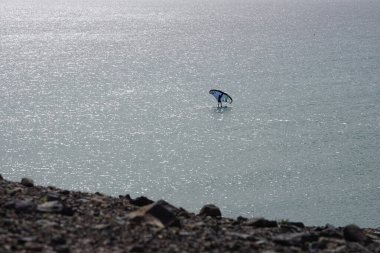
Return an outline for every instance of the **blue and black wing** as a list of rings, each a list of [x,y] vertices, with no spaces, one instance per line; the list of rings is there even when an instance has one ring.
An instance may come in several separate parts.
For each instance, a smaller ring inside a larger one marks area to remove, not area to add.
[[[213,95],[218,102],[218,99],[221,94],[222,95],[221,100],[221,102],[226,102],[231,104],[233,100],[228,94],[222,91],[213,89],[209,91],[209,94]]]

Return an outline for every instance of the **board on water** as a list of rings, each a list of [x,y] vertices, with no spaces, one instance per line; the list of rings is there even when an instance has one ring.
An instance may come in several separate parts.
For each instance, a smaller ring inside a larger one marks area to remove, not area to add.
[[[220,90],[212,89],[209,92],[209,94],[213,95],[218,102],[219,96],[220,98],[220,102],[226,102],[231,104],[233,101],[232,97],[226,93]]]

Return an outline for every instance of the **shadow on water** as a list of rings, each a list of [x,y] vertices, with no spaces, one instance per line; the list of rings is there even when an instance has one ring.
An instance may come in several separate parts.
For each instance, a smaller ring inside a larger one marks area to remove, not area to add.
[[[217,113],[228,113],[232,111],[232,107],[228,107],[226,106],[224,107],[214,107],[212,108],[212,112]]]
[[[213,107],[210,109],[211,115],[211,117],[215,119],[216,120],[223,120],[225,116],[227,116],[231,111],[232,113],[232,107]]]

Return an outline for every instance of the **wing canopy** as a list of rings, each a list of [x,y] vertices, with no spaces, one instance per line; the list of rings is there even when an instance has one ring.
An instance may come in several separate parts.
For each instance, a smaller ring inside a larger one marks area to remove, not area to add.
[[[231,104],[233,100],[228,94],[222,91],[213,89],[209,91],[209,94],[213,95],[218,102],[219,95],[220,97],[221,95],[221,97],[220,101],[222,102],[226,102]]]

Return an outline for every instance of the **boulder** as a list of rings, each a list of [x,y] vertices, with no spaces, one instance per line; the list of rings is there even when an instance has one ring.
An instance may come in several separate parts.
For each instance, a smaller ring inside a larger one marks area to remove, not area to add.
[[[220,217],[222,215],[220,209],[216,206],[213,204],[208,204],[204,206],[203,206],[200,211],[199,214],[201,216]]]
[[[158,221],[165,227],[173,225],[178,225],[178,221],[176,217],[176,212],[180,210],[163,200],[160,200],[152,204],[144,206],[139,209],[131,213],[127,216],[133,220],[141,220],[141,218],[145,218],[145,221],[150,221],[147,223],[159,225],[156,221]],[[152,217],[157,220],[155,221],[150,218],[152,218]]]
[[[27,187],[33,187],[34,185],[34,181],[32,179],[28,178],[22,178],[21,183],[23,185]]]
[[[343,235],[345,239],[345,240],[355,242],[364,242],[366,239],[366,237],[363,232],[358,226],[354,224],[351,224],[343,228]]]
[[[264,218],[260,217],[258,218],[254,218],[250,219],[243,224],[249,226],[264,228],[262,227],[277,227],[278,225],[277,221],[268,220]]]

